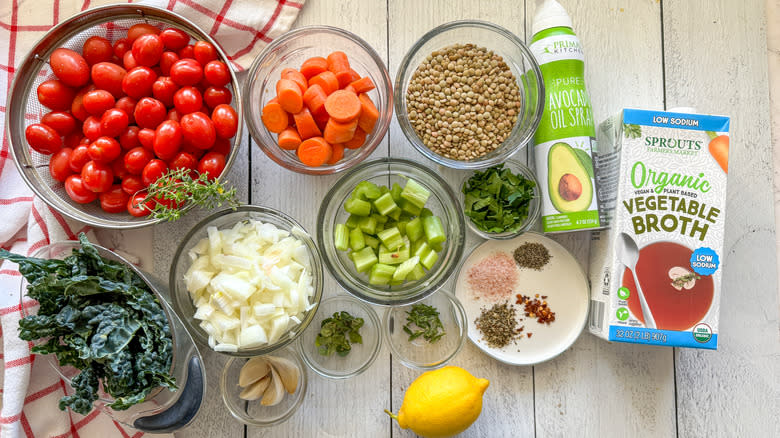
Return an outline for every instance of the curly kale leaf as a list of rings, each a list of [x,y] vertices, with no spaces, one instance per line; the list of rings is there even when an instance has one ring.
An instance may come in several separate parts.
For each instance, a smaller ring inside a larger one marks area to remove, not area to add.
[[[63,411],[66,407],[70,407],[73,411],[86,416],[92,409],[92,403],[98,399],[98,390],[99,382],[97,373],[95,369],[88,367],[83,370],[71,380],[71,386],[75,391],[74,395],[66,396],[60,399],[59,408]]]

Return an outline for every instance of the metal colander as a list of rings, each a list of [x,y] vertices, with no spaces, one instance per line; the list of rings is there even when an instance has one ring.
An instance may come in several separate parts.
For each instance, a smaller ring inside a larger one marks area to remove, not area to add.
[[[113,42],[125,36],[128,29],[134,24],[147,23],[161,28],[176,27],[188,33],[194,41],[200,40],[209,42],[216,47],[221,60],[230,66],[230,62],[219,44],[192,22],[173,12],[146,5],[110,5],[89,10],[76,15],[54,27],[33,47],[16,72],[9,96],[6,121],[6,130],[13,158],[22,177],[35,194],[56,210],[69,217],[93,226],[118,229],[136,228],[154,224],[160,221],[149,217],[137,218],[127,213],[116,214],[103,211],[97,202],[86,204],[75,203],[68,197],[63,184],[50,177],[48,166],[50,157],[36,152],[29,147],[25,138],[25,127],[39,122],[42,116],[51,111],[38,101],[36,89],[43,81],[55,78],[47,61],[54,50],[61,47],[72,49],[80,53],[84,42],[91,36],[99,35]],[[225,174],[231,167],[240,144],[243,121],[243,114],[238,81],[231,68],[231,82],[227,87],[234,97],[231,103],[238,115],[238,131],[233,140],[231,151],[226,158]]]

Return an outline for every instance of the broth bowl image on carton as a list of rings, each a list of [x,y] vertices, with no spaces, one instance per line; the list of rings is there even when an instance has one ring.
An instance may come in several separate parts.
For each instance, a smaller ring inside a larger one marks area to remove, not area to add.
[[[591,297],[590,332],[611,341],[712,349],[717,349],[719,305],[723,267],[723,248],[728,161],[729,117],[656,111],[625,109],[621,114],[602,123],[598,131],[598,150],[593,153],[600,199],[604,201],[607,229],[592,232],[590,263]]]

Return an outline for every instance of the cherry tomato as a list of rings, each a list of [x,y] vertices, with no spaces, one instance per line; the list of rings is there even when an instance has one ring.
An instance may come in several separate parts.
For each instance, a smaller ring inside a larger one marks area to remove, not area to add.
[[[206,150],[198,148],[189,143],[184,137],[182,140],[182,146],[181,151],[188,153],[194,157],[198,161],[206,152]]]
[[[127,72],[123,67],[111,62],[100,62],[93,65],[91,69],[91,77],[93,82],[97,88],[105,90],[112,94],[116,98],[120,98],[125,94],[122,89],[122,82]]]
[[[155,130],[146,128],[142,128],[138,133],[138,139],[141,144],[141,146],[151,151],[153,150],[153,145],[155,133]]]
[[[230,105],[222,104],[213,109],[211,118],[215,128],[217,136],[228,139],[234,137],[238,128],[238,116],[234,109]]]
[[[25,136],[28,143],[32,149],[41,154],[50,155],[58,152],[62,147],[62,140],[59,134],[52,128],[43,124],[32,124],[27,127],[25,131]]]
[[[77,147],[80,143],[83,137],[83,133],[81,131],[80,126],[79,129],[74,131],[67,135],[63,139],[63,145],[66,147],[73,148]]]
[[[122,109],[112,108],[103,113],[101,120],[101,134],[110,137],[117,137],[121,135],[128,126],[129,119],[127,114]]]
[[[170,69],[173,64],[179,60],[179,56],[174,52],[170,51],[165,51],[161,56],[159,66],[161,70],[162,75],[168,76],[170,73]]]
[[[139,175],[143,172],[144,167],[152,160],[155,158],[153,152],[142,147],[136,147],[127,152],[123,157],[124,165],[127,170],[130,174]]]
[[[202,174],[208,172],[210,179],[213,179],[220,176],[225,166],[226,161],[224,155],[214,152],[208,152],[203,156],[198,164],[197,171]]]
[[[225,156],[228,156],[232,147],[230,140],[223,138],[217,137],[214,146],[208,151],[212,152],[216,152],[221,154]]]
[[[53,111],[48,113],[41,118],[41,123],[50,127],[56,131],[61,136],[66,136],[74,131],[77,125],[75,118],[69,113],[60,111]]]
[[[130,174],[129,173],[125,166],[122,158],[118,158],[110,163],[111,167],[113,173],[115,178],[120,180],[120,181]]]
[[[121,186],[124,192],[129,195],[133,195],[142,190],[146,188],[143,184],[141,179],[139,175],[127,175],[121,182]]]
[[[177,122],[179,122],[181,117],[181,115],[177,109],[176,108],[172,108],[168,111],[167,118],[169,120],[173,120]]]
[[[125,112],[128,116],[128,124],[131,125],[135,123],[134,115],[133,114],[138,100],[132,98],[128,96],[124,96],[116,101],[115,108],[120,109]]]
[[[176,109],[181,115],[188,114],[194,112],[199,111],[203,104],[201,92],[197,88],[189,86],[190,87],[183,87],[177,90],[173,97],[173,102]]]
[[[153,147],[154,153],[160,158],[164,160],[170,159],[180,150],[182,135],[182,130],[178,122],[170,120],[164,120],[156,129]]]
[[[49,162],[49,170],[51,177],[60,182],[65,182],[68,176],[72,175],[74,173],[69,166],[69,161],[73,151],[71,148],[62,148],[59,152],[55,153],[51,158]]]
[[[195,60],[184,58],[186,59],[181,59],[172,65],[170,69],[170,76],[173,81],[180,86],[191,86],[199,83],[203,76],[202,67]]]
[[[115,160],[121,153],[121,148],[118,142],[114,138],[103,136],[101,136],[90,144],[88,148],[89,157],[94,161],[100,163],[109,163]]]
[[[129,71],[130,70],[134,68],[139,66],[139,63],[136,61],[132,51],[128,50],[124,55],[122,59],[122,63],[124,68]]]
[[[84,121],[90,115],[86,110],[83,105],[83,97],[86,93],[95,89],[94,85],[90,84],[79,91],[74,98],[70,108],[72,114],[77,120]]]
[[[146,196],[145,194],[141,193],[130,196],[127,205],[127,209],[130,214],[135,217],[141,217],[149,215],[154,207],[153,201],[143,202]]]
[[[129,150],[141,146],[141,144],[138,138],[138,134],[140,130],[140,128],[136,126],[128,126],[119,136],[119,141],[121,147],[125,150]]]
[[[54,74],[66,85],[72,87],[80,87],[84,85],[89,81],[90,69],[85,59],[78,53],[72,50],[63,48],[58,48],[53,51],[49,60],[49,64]]]
[[[89,116],[84,122],[82,126],[82,131],[85,137],[87,137],[90,141],[94,141],[102,135],[101,130],[101,126],[100,119],[93,116]]]
[[[180,59],[184,59],[186,58],[191,59],[195,59],[194,54],[194,46],[190,44],[176,52]]]
[[[169,160],[168,164],[171,169],[180,169],[184,168],[192,170],[196,169],[198,161],[193,155],[187,152],[178,152],[173,158]]]
[[[197,41],[194,45],[193,51],[195,58],[201,66],[205,66],[210,61],[218,59],[218,55],[216,50],[214,46],[208,42],[202,41]]]
[[[230,81],[230,73],[228,67],[224,62],[218,60],[214,60],[207,63],[204,68],[204,76],[209,83],[214,86],[221,87],[229,83]]]
[[[73,201],[82,204],[87,204],[97,199],[97,194],[84,186],[82,177],[77,174],[68,176],[65,182],[65,188],[66,192]]]
[[[99,198],[101,208],[108,213],[120,213],[126,211],[130,196],[124,192],[121,185],[117,184],[111,186],[109,190],[99,194],[98,198]]]
[[[134,116],[137,126],[144,128],[155,129],[160,123],[166,119],[167,111],[164,104],[158,100],[150,97],[141,98],[135,107]]]
[[[88,145],[81,144],[75,147],[69,157],[68,165],[72,171],[76,173],[80,173],[85,164],[90,161],[88,150]]]
[[[37,88],[37,96],[40,103],[45,106],[55,111],[65,111],[69,109],[76,94],[76,91],[66,85],[60,80],[53,79],[42,82]]]
[[[132,26],[128,29],[127,35],[127,39],[131,44],[139,37],[143,35],[150,34],[156,35],[160,33],[160,29],[152,25],[145,23],[140,23]]]
[[[148,186],[155,182],[167,172],[168,168],[167,164],[163,161],[158,159],[154,159],[147,163],[143,170],[141,174],[142,181],[145,186]]]
[[[146,34],[140,36],[134,40],[131,51],[136,62],[140,65],[151,67],[158,63],[163,52],[163,42],[159,35],[153,34]]]
[[[110,165],[105,163],[100,163],[93,161],[88,161],[81,170],[81,176],[84,187],[96,193],[103,192],[109,189],[112,185],[114,176]]]
[[[85,94],[83,98],[83,105],[87,112],[95,116],[100,116],[107,110],[114,107],[115,103],[115,100],[112,94],[106,90],[96,89]]]
[[[82,51],[82,55],[87,63],[91,66],[97,63],[111,60],[114,54],[113,47],[108,39],[98,36],[92,36],[85,41]]]
[[[131,46],[131,42],[126,38],[120,38],[115,42],[113,46],[113,50],[114,54],[117,58],[122,59],[125,53],[130,50]]]
[[[153,97],[159,100],[167,107],[172,107],[174,104],[174,96],[179,87],[167,76],[161,76],[154,82],[152,90]]]
[[[182,135],[189,143],[198,148],[203,149],[209,149],[214,143],[216,139],[216,133],[214,125],[207,115],[201,112],[196,112],[184,115],[181,118]]]
[[[179,29],[173,28],[166,28],[159,34],[167,50],[177,51],[185,47],[189,43],[190,39],[189,35],[183,31]]]
[[[141,99],[142,97],[151,96],[153,84],[157,78],[157,76],[149,67],[140,66],[129,70],[123,79],[122,84],[122,89],[127,95],[136,99]]]
[[[223,87],[214,87],[212,86],[207,88],[203,94],[203,99],[205,103],[208,107],[212,109],[221,104],[230,104],[232,97],[232,93],[227,88]]]

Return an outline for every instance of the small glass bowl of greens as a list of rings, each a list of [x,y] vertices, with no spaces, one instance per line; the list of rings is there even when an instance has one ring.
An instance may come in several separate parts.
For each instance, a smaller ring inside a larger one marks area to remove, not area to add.
[[[541,205],[541,192],[535,174],[530,168],[516,160],[508,160],[503,163],[492,167],[471,172],[464,178],[458,188],[466,222],[474,233],[485,239],[510,239],[519,235],[533,227],[539,217]]]
[[[384,314],[382,323],[384,336],[391,350],[393,357],[409,368],[424,370],[436,369],[445,365],[460,352],[465,342],[468,328],[468,324],[465,311],[458,299],[448,292],[442,290],[415,304],[388,308]]]
[[[304,361],[313,371],[324,377],[334,379],[346,379],[359,375],[371,366],[378,356],[381,345],[380,321],[375,311],[368,305],[348,295],[337,295],[322,301],[312,323],[299,338],[298,346]]]

